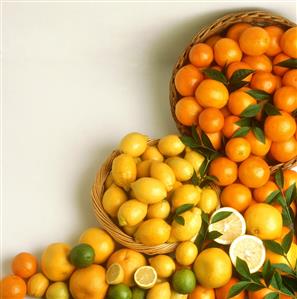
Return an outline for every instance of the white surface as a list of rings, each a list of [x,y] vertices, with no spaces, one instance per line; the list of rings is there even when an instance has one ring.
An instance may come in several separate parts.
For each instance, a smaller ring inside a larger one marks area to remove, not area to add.
[[[8,274],[11,258],[20,251],[29,251],[39,255],[42,249],[51,242],[62,241],[74,244],[83,230],[97,224],[90,205],[90,189],[97,170],[106,156],[125,133],[136,130],[157,137],[176,130],[169,111],[168,94],[168,84],[172,68],[178,56],[197,30],[225,13],[243,8],[265,8],[294,20],[296,19],[296,5],[292,2],[224,3],[154,3],[126,4],[112,3],[11,3],[3,3],[3,152],[2,228],[2,263],[4,274]]]

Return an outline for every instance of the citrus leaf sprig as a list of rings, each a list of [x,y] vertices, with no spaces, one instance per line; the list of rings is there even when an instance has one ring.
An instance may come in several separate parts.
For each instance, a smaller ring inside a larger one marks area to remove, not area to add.
[[[297,69],[297,61],[296,57],[295,59],[293,58],[292,58],[285,60],[280,62],[280,63],[277,64],[277,66],[285,67],[291,69]]]

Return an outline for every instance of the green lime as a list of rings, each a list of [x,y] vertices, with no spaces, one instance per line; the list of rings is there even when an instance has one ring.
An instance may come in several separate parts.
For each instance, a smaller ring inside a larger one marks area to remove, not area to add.
[[[110,299],[132,299],[132,293],[130,289],[127,285],[123,284],[116,284],[118,285],[114,285],[110,286],[108,291],[107,298]]]
[[[192,270],[186,269],[182,269],[177,271],[176,271],[173,276],[172,281],[173,289],[178,293],[183,294],[187,294],[191,293],[194,289],[196,285],[196,279],[195,275]]]
[[[71,251],[69,257],[71,263],[77,268],[84,268],[89,266],[94,263],[95,252],[93,248],[90,245],[82,243],[74,247]]]
[[[146,291],[145,290],[138,287],[134,287],[132,290],[132,299],[145,299],[146,293]]]

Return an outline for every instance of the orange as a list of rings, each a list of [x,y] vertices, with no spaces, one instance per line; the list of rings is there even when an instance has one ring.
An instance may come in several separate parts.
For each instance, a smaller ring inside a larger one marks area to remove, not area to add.
[[[253,26],[244,30],[240,36],[239,40],[239,44],[241,49],[245,54],[250,55],[260,55],[265,53],[269,46],[270,42],[270,37],[269,35],[263,28],[255,26]]]
[[[205,108],[199,115],[199,125],[201,129],[207,133],[214,133],[219,131],[223,128],[224,124],[224,117],[222,113],[219,109],[215,108]]]
[[[206,133],[206,134],[210,140],[215,150],[220,150],[222,145],[222,133],[220,132],[216,132],[214,133]]]
[[[289,29],[282,35],[280,42],[280,45],[284,53],[293,58],[297,58],[297,27],[293,27]]]
[[[243,185],[238,183],[234,183],[224,188],[220,196],[221,204],[224,206],[233,208],[240,212],[242,212],[246,210],[250,204],[252,199],[252,195],[250,189],[247,187]]]
[[[277,240],[282,240],[291,230],[292,229],[285,226],[283,226],[282,230],[282,234],[280,239]],[[297,243],[296,242],[297,238],[294,234],[293,238],[293,242]]]
[[[178,92],[183,96],[190,96],[194,95],[195,90],[200,82],[203,80],[203,75],[201,71],[194,66],[190,64],[183,66],[182,68],[178,70],[175,76],[175,86]]]
[[[273,192],[277,190],[278,190],[278,188],[276,184],[272,181],[268,181],[267,183],[260,187],[253,190],[253,195],[254,199],[258,202],[265,202],[269,195]]]
[[[278,203],[273,203],[272,206],[276,208],[281,214],[283,210],[283,209],[281,205]],[[292,202],[290,206],[294,215],[296,215],[296,206],[294,202]]]
[[[227,75],[228,79],[230,79],[233,73],[238,70],[243,69],[251,69],[251,68],[247,63],[243,62],[234,62],[230,64],[227,69]],[[251,81],[252,75],[251,73],[250,75],[245,78],[244,77],[244,81],[248,81],[247,82]]]
[[[36,257],[31,254],[26,252],[23,252],[15,256],[12,262],[12,270],[14,274],[22,278],[28,278],[35,274],[37,272],[38,262]]]
[[[0,290],[1,298],[4,299],[22,299],[25,297],[26,293],[26,284],[24,280],[18,276],[14,275],[10,275],[5,277],[0,281]]]
[[[277,26],[275,26],[271,25],[273,26],[268,26],[264,28],[270,37],[270,43],[268,48],[265,53],[269,56],[274,56],[278,54],[282,51],[280,45],[280,40],[284,32],[284,30]]]
[[[213,47],[218,40],[222,38],[220,35],[214,35],[210,37],[204,42],[211,47]]]
[[[295,134],[296,128],[296,124],[294,119],[291,115],[286,112],[281,112],[281,114],[279,115],[272,115],[267,117],[264,124],[264,129],[266,136],[272,140],[274,142],[280,142],[285,141],[289,139]]]
[[[236,23],[228,28],[226,35],[227,38],[234,39],[232,40],[238,41],[240,36],[244,30],[250,27],[251,27],[251,25],[247,23]]]
[[[283,171],[284,181],[284,190],[287,190],[291,185],[295,183],[297,189],[297,172],[295,170],[291,170],[287,169]]]
[[[253,76],[250,85],[252,89],[256,89],[265,91],[268,93],[273,93],[276,87],[276,83],[277,83],[276,77],[272,74],[268,72],[260,71],[257,71]]]
[[[269,152],[271,145],[271,141],[269,138],[265,137],[265,143],[263,143],[256,138],[256,137],[252,131],[249,131],[245,138],[249,143],[251,147],[251,151],[253,155],[260,156],[264,156]]]
[[[251,291],[248,292],[248,299],[263,299],[265,296],[266,295],[273,292],[274,291],[267,288],[263,288],[265,289],[262,289],[258,291],[253,292]],[[282,299],[289,299],[292,297],[284,295],[280,295],[279,298]]]
[[[282,87],[282,78],[279,76],[275,76],[276,80],[276,90]]]
[[[108,285],[105,280],[105,270],[102,266],[94,264],[88,267],[76,270],[72,275],[70,279],[69,286],[71,294],[74,299],[86,299],[84,298],[93,299],[104,299],[108,288]]]
[[[258,188],[266,184],[269,179],[270,174],[270,170],[268,165],[264,159],[260,158],[261,157],[251,156],[248,158],[240,164],[238,171],[238,175],[241,182],[245,185],[250,188]]]
[[[285,53],[279,53],[273,60],[273,73],[277,75],[282,76],[288,69],[289,68],[278,66],[277,65],[277,64],[290,58],[290,57],[284,54]]]
[[[291,138],[285,141],[281,142],[272,142],[271,148],[270,151],[271,155],[276,161],[281,162],[286,162],[294,158],[296,158],[297,154],[297,140],[293,137],[291,137]]]
[[[189,53],[189,59],[191,63],[192,64],[197,67],[207,67],[212,63],[214,56],[212,47],[204,43],[197,43],[199,44],[195,44],[191,49]]]
[[[180,123],[187,126],[191,126],[198,123],[198,116],[199,114],[202,110],[202,108],[198,103],[194,97],[182,97],[177,103],[175,107],[175,113],[176,117]]]
[[[231,115],[230,111],[228,110],[227,106],[224,106],[224,107],[220,109],[223,114],[223,115],[225,118],[230,115]]]
[[[218,81],[210,79],[206,79],[201,82],[197,88],[195,92],[195,96],[199,104],[203,107],[208,107],[217,108],[219,109],[225,106],[227,103],[229,95],[228,91],[225,85],[222,83]]]
[[[230,138],[231,138],[234,133],[241,127],[239,126],[235,123],[241,119],[237,116],[233,115],[228,115],[230,116],[225,117],[224,124],[222,131],[225,137]]]
[[[263,55],[251,56],[243,56],[245,57],[241,60],[244,62],[248,64],[253,70],[258,71],[262,71],[271,72],[272,70],[272,63],[271,61],[266,55],[262,54]]]
[[[217,64],[221,66],[227,65],[231,63],[236,61],[240,61],[242,57],[242,52],[239,47],[237,42],[229,38],[222,38],[217,41],[214,46],[214,57]]]
[[[285,86],[280,88],[274,93],[273,100],[274,104],[277,108],[286,112],[293,112],[296,108],[297,110],[297,89],[291,86]]]
[[[116,251],[112,254],[108,260],[107,265],[108,268],[112,263],[119,263],[122,267],[124,271],[124,279],[123,283],[127,284],[128,286],[132,286],[134,283],[133,275],[138,268],[146,265],[146,260],[144,256],[142,254],[131,249],[124,248]]]
[[[234,183],[237,178],[238,169],[237,168],[237,164],[229,159],[225,157],[219,157],[215,159],[210,163],[209,174],[214,176],[217,177],[218,181],[218,185],[223,186],[225,186]]]
[[[229,292],[232,286],[239,282],[240,281],[236,278],[234,278],[232,277],[227,284],[222,287],[219,288],[215,290],[216,298],[217,299],[227,299],[228,297]],[[245,297],[245,292],[243,291],[237,295],[233,297],[230,298],[234,299],[244,299]]]
[[[287,71],[284,75],[282,79],[282,84],[286,86],[291,86],[296,88],[297,90],[297,69],[294,69]]]
[[[221,72],[222,71],[222,67],[217,65],[213,66],[210,68],[213,69],[217,70]]]
[[[245,139],[241,137],[236,137],[238,138],[233,138],[228,141],[226,145],[225,150],[227,157],[231,160],[235,162],[241,162],[248,158],[251,152],[251,147],[249,142]]]
[[[188,299],[215,299],[215,293],[214,289],[210,288],[205,288],[199,285],[193,290],[193,292],[189,295]]]
[[[257,101],[251,96],[244,91],[240,90],[239,90],[232,92],[230,95],[228,103],[228,108],[232,114],[239,116],[248,106],[252,105],[257,104]]]

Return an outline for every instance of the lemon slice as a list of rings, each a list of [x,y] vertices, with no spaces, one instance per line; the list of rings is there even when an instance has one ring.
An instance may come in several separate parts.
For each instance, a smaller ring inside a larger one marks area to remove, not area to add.
[[[106,282],[110,285],[118,284],[123,282],[124,278],[124,271],[121,265],[117,263],[112,263],[108,268],[106,274]]]
[[[142,288],[144,289],[148,289],[153,287],[155,284],[157,280],[157,273],[155,269],[153,267],[149,266],[143,266],[139,268],[138,268],[134,274],[134,279],[137,285]]]
[[[262,240],[257,237],[250,235],[244,235],[235,239],[232,243],[229,250],[229,254],[232,262],[235,267],[237,258],[238,257],[246,262],[250,271],[250,273],[254,273],[258,271],[263,265],[265,261],[266,255],[266,251]]]
[[[237,238],[237,237],[245,234],[246,230],[246,224],[243,216],[236,210],[232,208],[228,207],[224,207],[219,209],[215,211],[210,219],[209,232],[216,231],[220,232],[222,235],[214,240],[217,243],[226,245],[231,244],[233,240]],[[214,223],[212,223],[212,222],[217,214],[222,212],[230,212],[231,214],[225,218]]]

